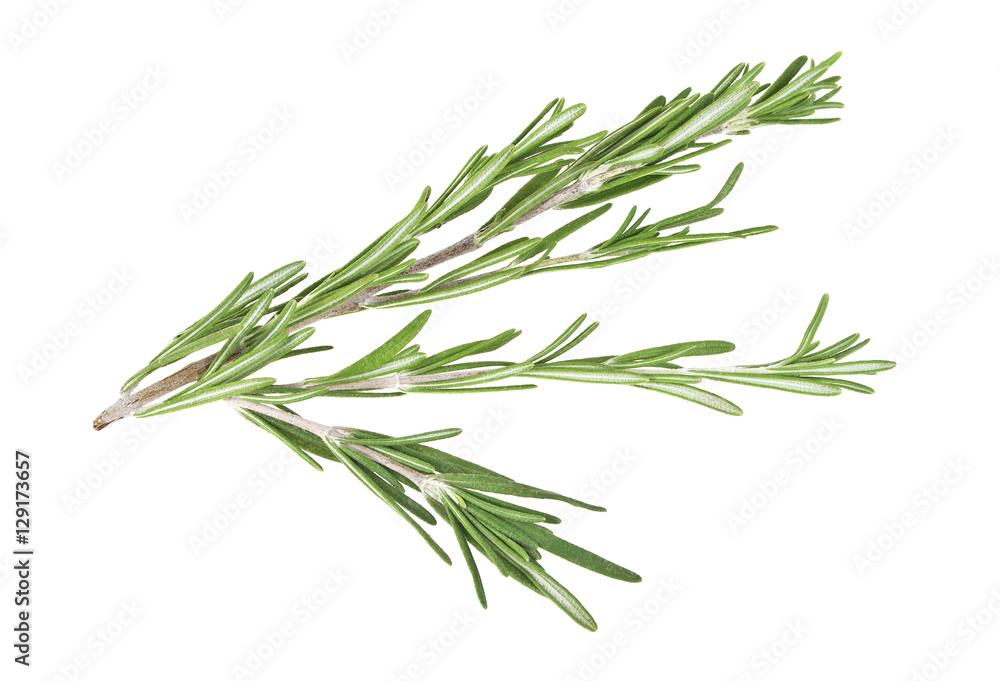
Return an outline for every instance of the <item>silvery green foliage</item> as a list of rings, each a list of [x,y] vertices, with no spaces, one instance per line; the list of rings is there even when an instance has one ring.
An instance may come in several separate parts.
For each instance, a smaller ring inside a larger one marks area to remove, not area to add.
[[[764,65],[740,64],[704,95],[685,89],[669,100],[659,96],[619,129],[568,140],[563,137],[584,113],[586,106],[553,99],[509,145],[492,154],[479,147],[439,196],[426,188],[406,215],[351,260],[302,288],[304,262],[292,263],[258,279],[250,273],[213,309],[176,336],[123,386],[121,399],[94,422],[98,429],[125,415],[146,417],[225,400],[247,419],[284,443],[318,471],[322,461],[338,463],[408,522],[444,561],[452,561],[424,527],[442,519],[452,528],[483,608],[487,603],[473,548],[505,575],[548,598],[588,630],[598,626],[580,602],[541,567],[542,550],[614,579],[637,582],[640,576],[556,536],[546,526],[559,518],[499,497],[553,499],[599,512],[604,509],[523,484],[429,445],[461,433],[453,428],[397,438],[354,428],[326,426],[303,418],[290,405],[323,397],[357,398],[398,397],[413,393],[465,393],[533,389],[538,381],[556,380],[637,388],[676,397],[731,415],[743,413],[736,404],[703,386],[708,383],[731,383],[812,395],[838,395],[844,390],[870,394],[871,388],[844,377],[874,374],[894,366],[886,361],[843,361],[866,344],[856,333],[824,348],[815,338],[829,299],[824,296],[797,349],[785,359],[751,366],[698,366],[699,358],[731,352],[735,346],[725,341],[687,341],[605,356],[575,357],[577,348],[598,326],[580,317],[543,349],[498,360],[494,355],[520,336],[516,329],[429,353],[413,342],[431,314],[423,311],[395,335],[363,357],[326,375],[281,385],[259,373],[276,362],[300,354],[330,350],[330,346],[303,346],[320,320],[370,309],[428,304],[545,273],[610,266],[654,254],[765,234],[777,228],[769,225],[726,232],[695,231],[692,227],[717,216],[743,171],[740,163],[708,204],[656,221],[633,206],[616,229],[582,252],[560,253],[562,242],[604,217],[616,198],[678,175],[701,169],[690,161],[732,141],[704,141],[706,137],[743,135],[763,125],[820,124],[839,120],[812,117],[820,109],[837,108],[838,77],[824,75],[840,54],[818,64],[800,56],[769,85],[757,82]],[[476,210],[502,183],[521,182],[504,204],[453,246],[419,259],[414,256],[424,235]],[[521,224],[546,211],[588,208],[545,236],[502,239]],[[136,394],[132,393],[147,376],[212,347],[217,351]],[[476,257],[432,277],[428,271],[468,253]]]

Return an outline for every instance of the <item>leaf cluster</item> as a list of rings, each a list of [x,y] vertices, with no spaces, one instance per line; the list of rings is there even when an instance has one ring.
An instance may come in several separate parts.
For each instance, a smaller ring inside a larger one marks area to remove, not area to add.
[[[455,427],[398,438],[355,428],[329,427],[304,419],[288,405],[323,397],[361,398],[402,396],[411,393],[457,394],[532,389],[542,380],[630,386],[676,397],[731,415],[743,413],[737,405],[703,386],[708,383],[736,384],[813,395],[836,395],[845,390],[870,394],[871,388],[846,377],[873,375],[894,366],[890,361],[844,361],[868,343],[856,333],[824,348],[815,338],[829,301],[825,295],[795,351],[785,359],[757,365],[692,365],[700,359],[733,351],[732,343],[715,340],[674,343],[612,355],[566,358],[599,327],[582,315],[549,344],[519,361],[494,357],[521,335],[516,329],[428,353],[415,340],[431,314],[423,311],[396,334],[360,358],[329,374],[282,385],[259,374],[275,362],[305,353],[329,350],[330,346],[303,347],[318,321],[367,309],[426,304],[466,295],[541,273],[605,267],[659,253],[764,234],[777,229],[772,225],[729,231],[695,231],[693,226],[719,216],[743,170],[740,163],[710,202],[658,221],[633,206],[612,234],[609,229],[588,250],[559,253],[566,239],[601,219],[612,207],[611,201],[671,177],[699,171],[698,158],[732,141],[710,137],[744,135],[760,125],[825,124],[839,119],[815,117],[820,110],[838,108],[839,78],[826,75],[840,53],[818,63],[798,57],[771,84],[758,81],[765,65],[738,64],[705,94],[686,88],[671,98],[657,97],[619,128],[565,140],[587,107],[553,98],[507,145],[495,152],[479,147],[438,195],[425,188],[405,216],[344,264],[301,287],[305,262],[294,262],[257,279],[249,273],[217,306],[178,334],[123,386],[118,409],[142,418],[224,400],[319,471],[325,462],[338,463],[404,519],[449,565],[451,560],[424,527],[442,520],[452,528],[482,606],[487,604],[475,552],[503,574],[549,599],[586,629],[597,625],[581,603],[539,564],[545,551],[602,575],[633,583],[639,576],[555,535],[546,525],[559,522],[556,516],[511,501],[509,497],[554,500],[597,511],[605,509],[521,483],[430,445],[460,433]],[[519,184],[499,209],[474,221],[465,237],[437,253],[417,258],[423,236],[472,213],[508,180]],[[520,225],[551,209],[586,209],[546,235],[505,238]],[[133,396],[134,389],[155,372],[212,347],[215,351]],[[472,253],[471,259],[440,273],[438,265]]]
[[[361,429],[321,428],[307,429],[291,424],[281,417],[240,409],[241,415],[280,439],[315,468],[322,469],[316,458],[340,463],[377,497],[402,517],[446,564],[452,565],[451,558],[420,523],[433,526],[439,517],[451,527],[472,579],[480,605],[487,607],[485,590],[473,549],[496,567],[500,574],[551,600],[580,625],[594,631],[598,625],[580,601],[541,566],[543,551],[607,577],[628,582],[642,581],[639,575],[555,535],[546,525],[561,522],[557,516],[512,502],[507,497],[553,500],[595,512],[605,509],[561,494],[523,484],[482,466],[460,459],[426,443],[461,434],[456,428],[395,438]],[[433,512],[413,498],[413,493],[424,500]]]

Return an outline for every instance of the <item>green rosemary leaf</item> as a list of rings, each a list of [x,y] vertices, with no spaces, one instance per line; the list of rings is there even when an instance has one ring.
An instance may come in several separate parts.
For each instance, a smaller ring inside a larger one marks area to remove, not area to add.
[[[487,150],[487,145],[483,145],[477,149],[455,177],[428,210],[428,214],[435,212],[441,205],[454,191],[459,185],[477,165]]]
[[[469,505],[466,510],[476,521],[479,525],[488,528],[494,535],[502,536],[511,541],[516,542],[528,560],[539,561],[542,557],[539,551],[537,542],[530,537],[520,529],[520,525],[506,520],[491,513],[480,507],[473,505]]]
[[[520,335],[520,331],[510,329],[488,339],[463,344],[427,357],[419,366],[411,369],[408,373],[414,375],[426,374],[439,369],[454,362],[459,359],[496,350],[502,347]]]
[[[735,81],[743,74],[747,67],[747,63],[740,63],[732,69],[717,83],[715,87],[708,92],[717,97],[730,88]]]
[[[495,392],[514,391],[533,389],[537,387],[535,384],[520,384],[497,386],[487,386],[464,388],[444,388],[438,387],[434,384],[429,384],[419,385],[412,385],[406,388],[406,393],[440,393],[463,394]]]
[[[351,472],[357,478],[405,520],[446,564],[451,565],[452,561],[448,555],[434,540],[397,502],[371,479],[371,474],[364,468],[360,466],[332,440],[326,439],[326,443],[334,454]]]
[[[552,352],[549,353],[540,359],[536,360],[536,365],[547,363],[562,355],[580,343],[598,328],[600,322],[593,322],[575,337],[571,340]]]
[[[870,374],[895,368],[895,363],[890,361],[855,361],[821,366],[811,366],[803,367],[797,364],[775,367],[767,371],[775,373],[799,373],[810,376],[817,375],[856,374]]]
[[[519,144],[535,127],[545,116],[554,107],[560,102],[560,98],[557,98],[550,101],[542,110],[526,127],[522,132],[518,134],[512,142],[513,146]]]
[[[269,343],[287,328],[293,316],[296,312],[298,303],[294,299],[287,302],[281,309],[269,322],[259,329],[259,333],[255,334],[251,334],[251,340],[255,346],[263,346]]]
[[[254,278],[252,271],[211,311],[180,334],[160,353],[153,360],[159,359],[174,349],[190,340],[196,338],[206,329],[229,312],[247,289]]]
[[[406,453],[402,451],[398,444],[391,446],[383,446],[371,443],[369,440],[365,445],[403,464],[420,472],[429,474],[436,472],[434,467],[429,465],[422,460]],[[386,437],[376,433],[365,433],[375,437]],[[355,433],[360,431],[353,430]]]
[[[437,472],[442,473],[464,472],[501,478],[505,477],[489,469],[425,444],[411,444],[409,445],[396,445],[394,449],[404,454],[409,455],[423,462]]]
[[[370,370],[363,373],[338,375],[307,379],[301,382],[304,387],[309,387],[325,385],[330,386],[353,384],[361,381],[397,373],[407,368],[421,363],[427,357],[422,353],[417,353],[404,356],[400,356]]]
[[[678,129],[662,142],[662,146],[668,149],[674,149],[682,147],[695,138],[714,129],[723,122],[745,109],[749,104],[759,85],[753,80],[741,86],[735,86],[726,94],[717,99]]]
[[[800,362],[817,362],[833,358],[840,353],[853,348],[860,338],[860,334],[855,333],[831,345],[824,349],[809,354],[800,358]],[[859,345],[862,347],[867,343],[867,339]]]
[[[353,448],[341,438],[336,438],[339,445],[341,445],[340,452],[354,460],[359,465],[367,469],[375,476],[381,479],[400,494],[405,494],[404,486],[394,477],[391,472],[379,463],[367,457]]]
[[[340,443],[354,443],[368,445],[384,445],[407,444],[421,443],[451,438],[461,434],[462,430],[458,428],[450,428],[406,436],[398,437],[371,437],[367,435],[362,435],[361,437],[345,438],[337,438]],[[358,433],[362,431],[350,431],[356,433]]]
[[[604,214],[611,208],[613,204],[607,203],[571,221],[552,232],[543,239],[537,241],[531,249],[526,249],[514,260],[514,264],[520,264],[540,253],[549,253],[561,241]]]
[[[289,404],[306,400],[323,395],[327,392],[327,388],[321,387],[308,390],[294,390],[287,392],[269,393],[269,388],[265,388],[262,393],[242,395],[244,399],[263,404]]]
[[[472,375],[452,378],[445,377],[440,380],[425,382],[418,385],[405,385],[400,388],[405,391],[410,391],[416,388],[426,391],[432,389],[466,387],[511,377],[525,372],[533,366],[528,363],[515,364],[490,371],[486,371]]]
[[[802,55],[793,61],[782,73],[768,88],[764,90],[762,95],[756,100],[755,104],[758,105],[777,94],[783,88],[796,76],[808,60],[808,56]]]
[[[586,320],[587,314],[582,314],[563,332],[549,345],[535,355],[525,361],[531,363],[540,361],[545,356],[559,348],[580,326]]]
[[[492,562],[496,564],[498,560],[492,544],[469,519],[451,496],[446,492],[441,496],[440,501],[447,510],[446,518],[450,520],[457,520],[461,527],[466,531],[482,553]]]
[[[845,349],[839,351],[829,356],[828,359],[832,359],[838,361],[853,354],[869,344],[870,339],[865,339]],[[803,358],[804,361],[807,358]]]
[[[466,499],[474,499],[484,502],[492,506],[498,506],[504,509],[516,512],[525,516],[543,516],[543,520],[539,521],[551,524],[561,524],[561,519],[557,516],[525,507],[506,500],[488,496],[480,492],[466,489],[461,492]]]
[[[697,345],[693,343],[677,344],[656,347],[624,354],[611,358],[605,362],[609,366],[614,366],[624,369],[655,365],[688,355],[692,351],[696,349]]]
[[[561,173],[552,173],[537,176],[549,178],[544,182],[540,184],[528,195],[500,214],[477,233],[475,237],[476,243],[481,244],[498,235],[513,229],[518,221],[525,216],[528,212],[537,207],[557,191],[573,182],[582,170],[575,171],[569,170]]]
[[[525,549],[525,548],[505,534],[493,530],[478,519],[478,517],[470,513],[466,516],[470,522],[475,526],[486,539],[499,549],[506,551],[510,551],[524,562],[530,563],[534,562],[533,557]]]
[[[452,527],[461,551],[473,581],[478,600],[482,608],[487,609],[487,602],[484,588],[480,574],[474,558],[470,550],[463,527],[451,510],[448,508],[448,517],[449,523]]]
[[[535,246],[542,241],[537,238],[533,239],[521,238],[505,244],[466,264],[449,272],[436,280],[426,288],[433,289],[441,284],[468,276],[487,267],[509,260],[513,259],[529,250],[535,250]],[[515,263],[521,262],[524,258],[518,258]]]
[[[816,382],[863,394],[872,394],[876,391],[870,387],[860,383],[843,379],[835,378],[827,378],[815,378]]]
[[[561,204],[558,209],[569,209],[582,208],[607,202],[624,195],[643,189],[666,179],[670,175],[651,174],[642,176],[637,179],[617,184],[607,189],[601,189],[587,194],[579,198]]]
[[[692,386],[661,382],[651,382],[637,386],[642,388],[672,395],[710,408],[726,414],[739,416],[744,413],[737,405],[711,392]]]
[[[480,495],[472,494],[467,492],[464,496],[468,502],[478,507],[491,514],[514,521],[530,523],[544,522],[547,519],[545,515],[537,512],[513,509],[496,504]]]
[[[508,146],[481,165],[480,169],[471,174],[457,190],[435,210],[423,220],[423,232],[432,229],[445,221],[465,203],[487,188],[493,179],[507,164],[513,156],[515,148],[512,146]]]
[[[821,323],[826,311],[829,301],[829,294],[824,294],[821,299],[816,311],[806,330],[800,343],[793,355],[786,359],[783,363],[790,363],[806,355],[813,343],[815,335]]]
[[[451,282],[438,289],[420,292],[414,295],[401,299],[386,298],[381,300],[376,298],[364,306],[371,308],[388,308],[429,303],[470,294],[519,278],[525,273],[526,268],[521,267],[502,270],[491,274],[479,276],[464,282]]]
[[[561,365],[550,366],[540,365],[524,373],[526,377],[593,383],[616,384],[638,384],[646,381],[645,376],[624,371],[618,371],[604,366],[587,366],[565,367]]]
[[[321,346],[314,346],[303,348],[297,348],[288,352],[284,357],[288,358],[296,356],[328,351],[334,347],[326,344]]]
[[[274,427],[260,415],[247,409],[237,408],[238,413],[252,423],[281,440],[287,446],[310,465],[319,471],[323,471],[322,466],[299,446],[295,441],[288,437],[280,430]]]
[[[262,295],[269,292],[273,295],[279,295],[276,290],[294,278],[306,265],[306,261],[296,261],[275,270],[254,282],[243,292],[233,305],[235,310],[256,300]]]
[[[525,485],[509,479],[495,477],[478,474],[456,473],[452,474],[438,474],[434,479],[446,484],[465,489],[530,498],[550,499],[559,501],[587,510],[604,512],[606,509],[553,492]]]
[[[423,506],[403,492],[399,491],[389,483],[377,476],[371,476],[370,480],[401,507],[408,512],[421,520],[427,524],[433,526],[437,524],[437,520],[435,516]]]
[[[539,565],[525,561],[519,564],[530,578],[546,596],[575,621],[589,631],[597,631],[597,623],[578,599],[570,592],[552,577]]]
[[[431,311],[427,310],[419,314],[402,329],[380,346],[352,364],[338,372],[322,379],[310,379],[314,383],[321,380],[328,383],[340,378],[357,376],[368,373],[382,366],[391,360],[412,341],[424,326],[431,315]]]
[[[398,397],[405,395],[403,392],[376,392],[361,390],[329,390],[321,394],[326,397],[347,398],[375,398]]]
[[[216,372],[238,347],[246,335],[259,321],[270,305],[273,298],[273,291],[267,290],[261,296],[236,329],[234,333],[215,356],[208,368],[202,376],[206,379]]]
[[[547,173],[554,169],[559,169],[575,160],[567,157],[584,153],[584,148],[576,145],[570,141],[565,143],[548,145],[545,149],[540,148],[522,160],[510,163],[498,177],[497,183],[513,178]]]
[[[283,356],[288,351],[305,341],[315,332],[314,328],[308,327],[286,337],[277,338],[263,346],[256,346],[223,367],[213,375],[204,377],[184,392],[198,391],[208,387],[218,385],[245,377]]]
[[[548,172],[534,175],[518,189],[491,219],[487,224],[487,226],[497,221],[520,205],[523,201],[551,183],[558,173],[557,169]],[[487,239],[481,239],[479,243],[484,243]]]
[[[635,583],[642,581],[640,576],[634,572],[605,559],[583,548],[562,539],[550,532],[544,531],[531,524],[522,524],[521,529],[538,543],[539,547],[572,563],[599,574],[618,580]]]
[[[142,418],[173,412],[236,396],[259,389],[275,382],[274,378],[259,378],[239,381],[198,391],[181,398],[177,397],[168,399],[156,405],[134,412],[134,416]]]
[[[488,538],[495,537],[512,548],[517,547],[513,550],[524,559],[530,562],[536,563],[542,559],[542,555],[538,548],[538,543],[519,529],[512,523],[500,518],[477,506],[469,506],[466,511],[475,524],[484,532],[489,532]],[[519,572],[516,568],[513,572]]]
[[[544,123],[536,128],[517,144],[514,151],[514,156],[522,156],[559,135],[571,126],[574,121],[585,113],[587,107],[583,104],[577,104],[555,114]]]
[[[781,105],[787,104],[803,90],[807,88],[820,78],[833,63],[839,59],[841,53],[838,52],[827,60],[816,66],[811,68],[801,75],[791,81],[766,101],[755,104],[750,111],[751,115],[756,116],[780,110]]]
[[[834,386],[796,377],[781,377],[756,374],[743,374],[709,371],[691,372],[714,380],[752,386],[761,387],[803,394],[832,396],[840,394],[840,389]]]

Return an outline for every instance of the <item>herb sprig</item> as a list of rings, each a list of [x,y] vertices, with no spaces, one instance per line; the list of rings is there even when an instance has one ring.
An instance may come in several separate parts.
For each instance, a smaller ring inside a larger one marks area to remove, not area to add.
[[[322,461],[338,463],[408,522],[445,562],[451,559],[422,526],[442,520],[452,528],[482,606],[486,597],[473,550],[528,588],[549,598],[581,625],[596,630],[596,623],[580,602],[541,567],[542,550],[614,579],[639,582],[638,575],[560,538],[545,527],[559,518],[500,497],[548,498],[600,512],[604,509],[523,484],[429,445],[461,433],[455,427],[398,438],[355,428],[326,426],[302,417],[289,406],[321,397],[390,397],[416,393],[468,393],[533,389],[540,380],[623,385],[677,397],[733,416],[743,413],[733,402],[703,387],[706,383],[730,383],[812,395],[838,395],[844,390],[870,394],[870,387],[844,377],[879,373],[894,366],[886,361],[843,361],[866,344],[857,333],[823,348],[815,338],[829,299],[824,296],[797,349],[785,359],[764,364],[696,366],[690,362],[734,350],[727,341],[690,341],[605,356],[564,358],[598,328],[581,315],[549,345],[519,361],[492,358],[520,334],[515,329],[427,354],[414,341],[431,313],[425,310],[395,335],[358,360],[329,374],[282,385],[259,373],[283,359],[332,348],[305,345],[320,321],[364,310],[426,304],[465,295],[542,273],[613,266],[653,254],[766,234],[776,229],[772,224],[726,232],[699,231],[693,226],[719,216],[744,167],[738,164],[713,199],[698,207],[658,221],[633,206],[615,230],[581,252],[559,253],[561,243],[601,219],[612,207],[611,200],[701,167],[691,161],[732,141],[717,136],[739,136],[765,125],[824,124],[839,119],[815,117],[820,110],[838,108],[839,77],[826,75],[840,53],[818,64],[800,56],[769,85],[757,81],[765,65],[738,64],[704,95],[685,89],[671,99],[657,97],[621,128],[564,140],[586,107],[555,98],[506,146],[493,153],[479,147],[438,196],[426,187],[408,213],[347,263],[302,287],[304,262],[291,263],[257,279],[249,273],[219,304],[178,334],[123,386],[120,398],[93,421],[97,431],[126,416],[146,417],[224,401],[320,471]],[[505,203],[449,247],[416,258],[423,236],[473,212],[503,183],[520,181]],[[505,237],[519,226],[550,210],[587,209],[544,236]],[[210,353],[139,390],[149,376],[203,351]],[[462,256],[473,256],[443,272],[439,267]]]

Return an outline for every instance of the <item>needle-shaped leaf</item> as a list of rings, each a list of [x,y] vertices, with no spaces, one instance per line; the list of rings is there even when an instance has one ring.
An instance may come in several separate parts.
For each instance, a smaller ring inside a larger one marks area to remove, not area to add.
[[[549,118],[546,122],[534,129],[518,143],[514,151],[514,156],[522,156],[529,153],[560,134],[570,127],[574,121],[585,113],[587,107],[583,104],[578,104],[565,109]]]
[[[557,365],[538,365],[523,374],[528,377],[591,383],[618,384],[637,384],[645,382],[646,378],[642,375],[598,365],[588,366],[584,365],[572,367]]]
[[[650,382],[638,386],[643,388],[675,396],[727,414],[738,416],[743,414],[742,410],[734,403],[706,390],[689,385],[683,385],[665,382]]]
[[[311,326],[285,337],[277,338],[262,346],[256,346],[239,357],[225,365],[221,369],[211,376],[205,377],[190,387],[186,392],[198,391],[211,386],[221,385],[247,376],[282,357],[289,351],[309,338],[316,331]]]
[[[254,278],[252,271],[211,311],[173,339],[169,345],[155,357],[154,361],[167,354],[172,350],[192,339],[197,337],[205,330],[229,312],[247,289]]]
[[[836,387],[802,378],[794,377],[773,376],[758,374],[743,374],[715,371],[700,371],[691,373],[720,381],[773,389],[803,394],[818,395],[840,395],[840,390]]]
[[[257,280],[252,282],[234,303],[233,307],[237,309],[256,300],[267,291],[275,295],[279,294],[277,290],[295,277],[306,265],[306,261],[296,261],[275,270]]]
[[[260,415],[247,409],[242,408],[238,408],[237,412],[242,416],[252,423],[281,440],[287,446],[311,466],[319,471],[323,471],[322,466],[298,445],[293,439],[288,437],[280,430],[272,425]]]
[[[546,515],[541,513],[528,510],[524,510],[514,509],[497,504],[494,500],[489,500],[480,495],[466,493],[465,499],[470,503],[479,507],[489,513],[512,521],[531,523],[546,522]]]
[[[462,430],[459,428],[449,428],[406,436],[394,437],[380,436],[382,437],[372,437],[365,435],[358,437],[350,437],[338,438],[338,441],[344,443],[355,443],[367,445],[389,445],[423,443],[433,441],[451,438],[461,434]]]
[[[550,575],[539,565],[533,563],[517,561],[529,577],[547,597],[581,626],[590,631],[597,631],[598,626],[595,620],[577,598]]]
[[[171,398],[150,407],[134,412],[135,417],[148,417],[168,413],[202,405],[212,402],[233,397],[262,388],[275,382],[274,378],[259,378],[239,381],[197,391],[182,397]]]
[[[364,484],[407,522],[446,564],[451,565],[451,559],[447,554],[421,526],[388,494],[378,485],[373,482],[371,473],[356,463],[352,457],[345,452],[333,441],[327,438],[326,443],[334,454],[351,472],[357,478]]]
[[[496,286],[521,277],[527,271],[523,266],[499,271],[494,273],[475,277],[464,281],[449,282],[438,288],[420,292],[403,298],[395,298],[391,296],[377,297],[365,306],[372,308],[388,308],[429,303],[470,294]]]
[[[312,379],[316,381],[331,382],[336,379],[347,377],[351,377],[370,372],[382,366],[394,358],[413,340],[424,326],[430,317],[432,311],[428,310],[419,314],[398,332],[374,350],[352,364],[338,372],[323,379]]]
[[[487,609],[487,602],[484,588],[480,574],[474,558],[469,547],[464,528],[452,511],[448,508],[448,515],[449,523],[453,529],[462,554],[472,578],[478,601],[483,608]]]
[[[203,375],[203,378],[211,377],[229,358],[252,328],[256,325],[270,305],[274,295],[269,289],[259,298],[252,308],[246,315],[231,337],[216,354],[208,368]]]
[[[527,362],[534,362],[539,361],[544,357],[556,350],[566,342],[585,320],[588,315],[582,314],[564,331],[550,344],[538,353],[527,359]]]
[[[433,389],[467,387],[483,383],[501,380],[524,373],[531,368],[532,364],[522,363],[499,368],[494,370],[486,371],[469,375],[449,378],[447,374],[442,374],[440,379],[421,383],[417,385],[408,385],[401,387],[405,392],[418,388],[425,390]]]
[[[808,353],[810,347],[812,347],[816,333],[824,317],[829,301],[829,294],[824,294],[821,299],[816,311],[808,326],[798,347],[794,353],[782,363],[791,363]]]
[[[404,218],[355,258],[335,273],[328,281],[324,283],[324,287],[331,289],[346,283],[356,277],[368,274],[382,262],[395,260],[399,243],[406,241],[411,234],[419,224],[426,208],[426,204],[421,202]]]
[[[520,528],[538,543],[539,547],[566,560],[596,573],[626,582],[641,582],[641,577],[636,573],[601,557],[576,545],[562,539],[548,531],[531,524],[525,524]]]
[[[457,487],[491,493],[530,498],[550,499],[559,501],[588,510],[602,512],[607,509],[553,492],[522,484],[510,479],[474,474],[454,473],[456,474],[441,474],[434,477],[440,482]]]
[[[481,164],[480,168],[472,173],[457,190],[434,211],[422,221],[426,229],[431,228],[445,221],[449,216],[457,211],[468,201],[481,192],[489,188],[489,184],[493,179],[505,167],[512,157],[515,149],[512,145],[502,150]]]
[[[807,55],[802,55],[793,61],[771,85],[767,89],[766,88],[754,104],[758,104],[772,97],[783,89],[799,72],[804,65],[809,61]]]

